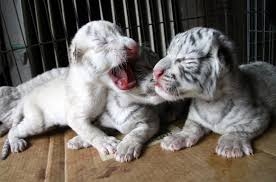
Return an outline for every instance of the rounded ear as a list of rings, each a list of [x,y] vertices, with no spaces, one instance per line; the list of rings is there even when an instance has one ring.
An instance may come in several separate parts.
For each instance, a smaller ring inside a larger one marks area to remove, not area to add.
[[[222,34],[221,33],[218,37],[218,50],[217,55],[221,63],[228,67],[230,71],[231,71],[237,67],[237,62],[235,54],[235,47],[233,42],[226,36]]]
[[[72,42],[69,48],[69,63],[75,64],[81,62],[81,60],[83,56],[83,52],[79,49],[77,48],[76,44]]]

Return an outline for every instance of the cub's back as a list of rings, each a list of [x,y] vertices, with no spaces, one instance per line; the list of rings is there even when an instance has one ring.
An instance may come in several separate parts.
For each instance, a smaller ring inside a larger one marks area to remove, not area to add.
[[[242,73],[246,78],[246,80],[252,85],[250,85],[253,90],[253,94],[256,98],[253,99],[261,99],[271,110],[276,117],[276,67],[268,63],[264,62],[253,62],[255,63],[246,64],[242,65],[239,67]]]

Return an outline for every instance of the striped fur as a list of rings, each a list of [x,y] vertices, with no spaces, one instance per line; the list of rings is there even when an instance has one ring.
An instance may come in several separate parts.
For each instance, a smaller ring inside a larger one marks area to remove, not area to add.
[[[208,28],[197,27],[175,36],[170,45],[166,56],[156,64],[154,71],[158,71],[163,70],[163,75],[155,79],[157,83],[155,89],[157,93],[165,99],[171,101],[180,100],[188,97],[193,98],[190,108],[188,116],[182,131],[164,138],[161,144],[162,148],[173,151],[192,146],[196,144],[201,137],[211,131],[221,134],[216,150],[217,155],[229,158],[242,157],[244,154],[249,155],[253,153],[251,143],[252,139],[261,134],[266,128],[270,120],[271,113],[275,112],[276,100],[276,68],[269,64],[265,63],[254,63],[238,67],[233,44],[226,36],[217,30]]]

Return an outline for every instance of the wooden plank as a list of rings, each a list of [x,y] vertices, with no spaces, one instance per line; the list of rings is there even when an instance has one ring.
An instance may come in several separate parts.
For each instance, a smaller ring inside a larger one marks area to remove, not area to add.
[[[239,159],[232,159],[228,160],[220,157],[213,153],[218,139],[218,135],[212,134],[205,138],[197,145],[191,148],[176,152],[170,152],[162,151],[158,145],[149,147],[139,159],[130,163],[119,163],[113,160],[101,161],[100,157],[95,149],[84,149],[76,151],[65,150],[66,162],[66,181],[106,181],[115,182],[130,181],[134,182],[143,181],[189,181],[269,181],[275,181],[276,177],[276,157],[258,150],[256,152],[254,156],[246,157]],[[65,135],[66,141],[74,136],[74,132],[70,132]]]
[[[48,156],[48,161],[46,171],[46,177],[45,182],[61,182],[65,180],[64,177],[64,162],[65,158],[64,145],[64,132],[63,130],[59,130],[54,133],[50,135],[49,151]]]
[[[276,125],[276,121],[274,121],[270,124],[272,125],[265,131],[263,135],[258,138],[254,144],[254,147],[258,150],[260,150],[269,154],[276,156]]]
[[[32,181],[39,182],[45,180],[45,174],[47,163],[48,153],[49,141],[49,137],[45,136],[38,136],[34,137],[30,140],[31,146],[27,150],[21,153],[17,154],[11,154],[6,160],[0,161],[0,181],[14,181],[12,182],[19,181]],[[3,145],[4,138],[1,138],[0,143],[1,148]]]

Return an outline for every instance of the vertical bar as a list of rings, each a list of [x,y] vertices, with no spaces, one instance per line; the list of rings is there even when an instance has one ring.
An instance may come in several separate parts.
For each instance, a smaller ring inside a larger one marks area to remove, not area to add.
[[[175,29],[175,24],[176,24],[174,19],[173,12],[173,8],[171,0],[169,0],[167,6],[168,4],[168,11],[169,17],[170,27],[171,37],[168,39],[172,39],[172,37],[176,34]]]
[[[272,46],[271,50],[272,48],[271,55],[271,59],[275,65],[274,56],[274,52],[275,52],[274,48],[274,44],[275,40],[274,39],[274,34],[275,34],[273,31],[272,36]]]
[[[16,68],[19,78],[19,79],[22,84],[22,78],[20,73],[19,70],[16,60],[16,58],[14,54],[14,51],[12,47],[11,39],[8,32],[5,19],[2,12],[2,9],[0,9],[1,17],[2,20],[5,28],[5,30],[7,34],[7,36],[11,49],[12,58],[13,58]]]
[[[110,0],[111,4],[112,20],[114,24],[115,22],[116,24],[116,13],[115,9],[114,0]]]
[[[99,3],[100,15],[102,21],[104,19],[102,6],[101,1],[102,0],[98,0]]]
[[[166,39],[165,30],[164,23],[164,19],[162,11],[161,0],[157,0],[157,4],[159,19],[160,36],[161,41],[159,42],[161,45],[162,56],[165,56],[166,52],[166,44],[165,37]]]
[[[156,50],[154,42],[153,27],[151,15],[151,11],[149,1],[151,0],[146,0],[146,6],[148,18],[149,29],[150,43],[151,48],[153,51],[157,51]]]
[[[186,29],[192,28],[190,26],[189,11],[189,6],[190,4],[188,3],[194,3],[191,1],[185,0],[186,4],[186,18],[185,16],[187,25]],[[183,24],[183,22],[182,24],[183,20],[181,20],[182,26]]]
[[[266,28],[265,30],[266,26],[265,22],[267,21],[265,21],[266,17],[266,0],[263,0],[263,14],[262,12],[263,18],[263,33],[262,31],[263,39],[263,44],[262,57],[262,61],[265,61],[265,37],[266,31],[265,33]]]
[[[204,19],[205,21],[204,26],[208,26],[208,24],[207,21],[208,23],[207,18],[207,11],[206,0],[203,0],[204,12]]]
[[[173,17],[174,15],[175,25],[174,23],[175,27],[175,32],[178,33],[179,31],[179,25],[178,27],[179,24],[177,11],[176,0],[172,0],[172,9],[174,13]]]
[[[38,32],[35,22],[36,22],[32,11],[31,8],[30,0],[28,0],[28,3],[29,7],[32,20],[33,26],[34,27],[37,39],[38,39]]]
[[[269,40],[268,45],[268,60],[270,64],[272,60],[271,59],[271,50],[272,42],[271,44],[272,34],[272,27],[273,26],[269,25],[269,38],[268,42]]]
[[[130,36],[130,29],[128,17],[129,16],[127,10],[127,0],[123,0],[123,7],[124,13],[125,23],[127,36]]]
[[[224,25],[225,33],[228,34],[229,34],[228,29],[228,4],[225,4],[228,2],[224,1],[223,3],[224,11]]]
[[[86,0],[87,7],[88,13],[87,11],[88,15],[88,18],[90,22],[92,20],[91,15],[91,11],[90,7],[91,9],[90,2],[89,0]]]
[[[51,7],[50,0],[47,0],[48,4],[48,8],[47,9],[47,5],[45,1],[43,1],[44,3],[44,5],[47,17],[48,23],[50,26],[50,34],[52,39],[54,50],[54,55],[55,59],[56,67],[59,67],[59,65],[57,53],[57,47],[55,33],[53,22],[53,18],[51,12],[52,12]]]
[[[69,58],[69,50],[68,52],[69,48],[68,37],[68,33],[66,24],[66,20],[64,6],[63,0],[59,0],[61,1],[58,0],[59,5],[59,11],[61,15],[62,19],[62,24],[65,36],[65,37],[67,52],[68,60]]]
[[[251,12],[250,9],[250,0],[247,0],[247,42],[246,40],[247,44],[247,63],[251,62],[250,61],[250,41],[251,43],[250,36],[250,20],[251,22],[250,17]]]
[[[137,1],[139,0],[134,0],[135,11],[136,17],[137,27],[138,37],[138,41],[141,46],[142,44],[142,40],[141,31],[140,18],[138,6],[138,2]]]
[[[160,8],[161,13],[160,11],[162,18],[163,16],[163,24],[165,37],[164,35],[165,45],[164,44],[165,49],[165,52],[163,53],[166,53],[166,45],[167,45],[169,41],[168,38],[169,37],[168,33],[169,35],[168,31],[170,22],[168,22],[169,18],[167,17],[167,13],[165,7],[167,7],[164,0],[161,0],[160,6],[161,10]]]
[[[26,52],[29,59],[30,59],[30,54],[31,54],[28,48],[25,38],[22,28],[19,18],[19,17],[16,6],[15,1],[13,0],[13,4],[15,9],[16,14],[19,26],[23,41],[24,45],[25,49],[26,47]]]
[[[38,9],[38,4],[36,3],[40,3],[38,1],[34,1],[34,6],[36,19],[36,23],[38,32],[38,38],[39,46],[41,54],[42,65],[44,73],[46,70],[46,64],[45,62],[46,58],[44,52],[44,46],[40,44],[42,43],[41,29],[39,25],[40,21],[39,23],[38,16],[40,15],[37,9]]]
[[[79,28],[79,19],[78,15],[77,8],[76,0],[72,0],[73,2],[74,7],[74,11],[76,22],[77,31]]]
[[[258,57],[257,52],[257,43],[258,45],[257,38],[258,38],[257,35],[257,30],[258,32],[257,27],[257,22],[258,24],[257,20],[258,16],[257,18],[257,12],[258,14],[257,9],[257,0],[254,0],[254,7],[255,13],[254,11],[255,15],[254,13],[255,17],[254,15],[255,23],[255,28],[254,26],[255,32],[255,38],[254,39],[255,43],[254,47],[255,45],[254,49],[255,48],[254,52],[255,56],[255,61],[257,61],[257,55]]]
[[[141,27],[141,29],[143,33],[142,36],[143,34],[143,38],[141,43],[143,43],[143,42],[145,39],[145,31],[144,22],[142,14],[142,8],[141,10],[142,7],[141,2],[142,1],[138,0],[139,5],[138,8],[139,13],[141,16],[142,17],[138,19],[140,19],[139,23]]]

